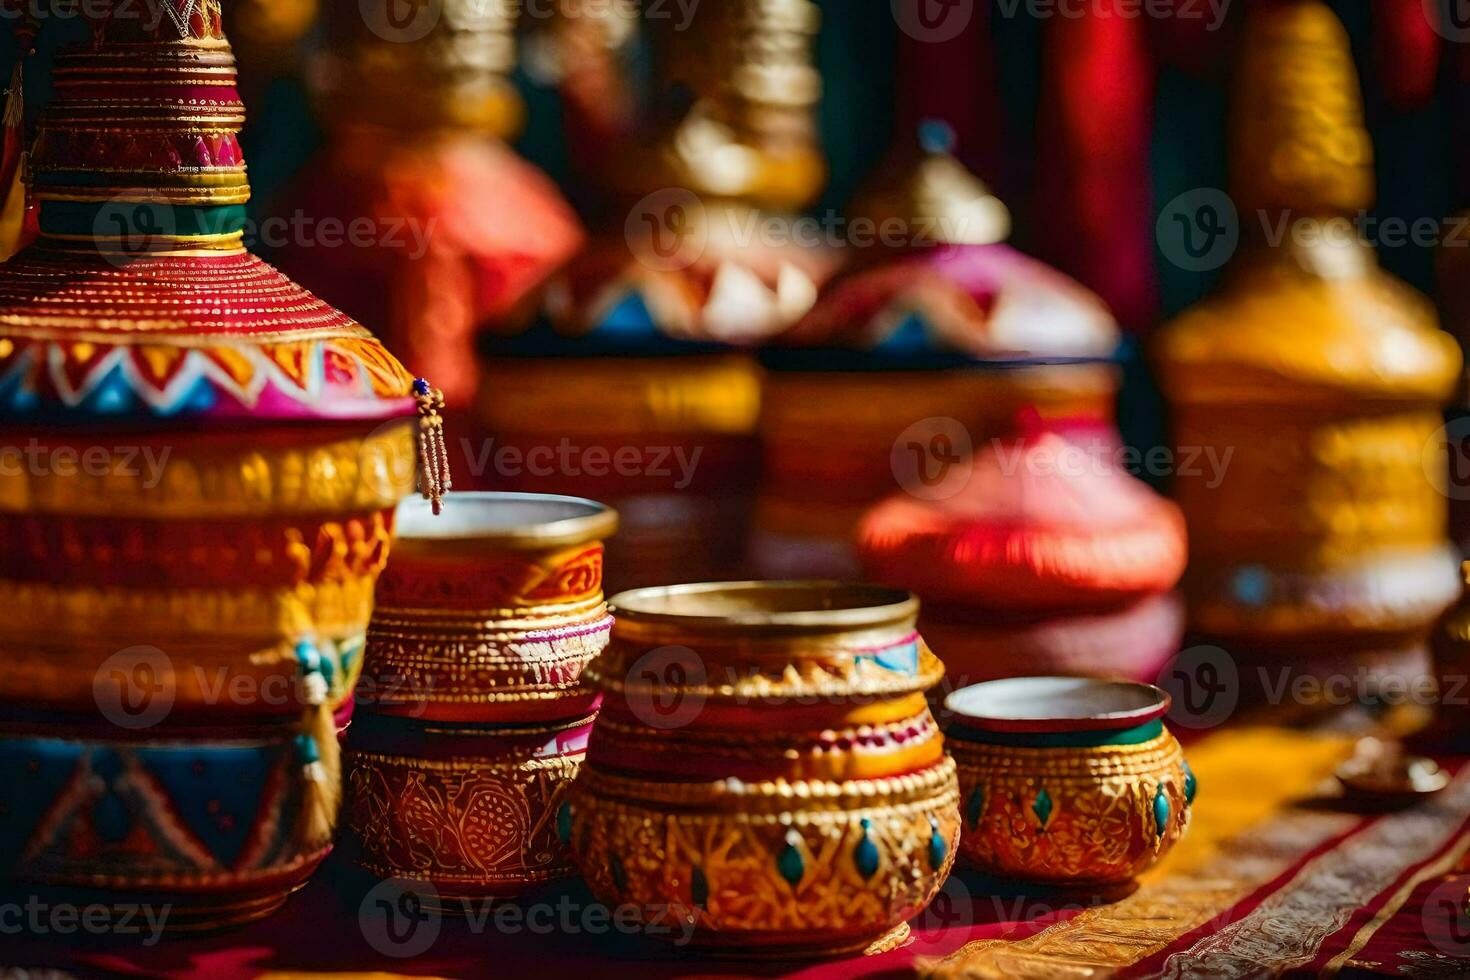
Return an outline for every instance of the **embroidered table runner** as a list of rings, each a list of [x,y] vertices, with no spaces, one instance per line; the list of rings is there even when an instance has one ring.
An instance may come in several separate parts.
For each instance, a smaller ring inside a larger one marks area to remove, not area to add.
[[[50,967],[83,975],[255,977],[339,976],[348,972],[422,976],[635,975],[642,980],[692,976],[796,976],[805,980],[916,975],[934,978],[1315,976],[1470,976],[1470,924],[1463,907],[1470,876],[1470,767],[1445,759],[1457,776],[1443,793],[1410,810],[1375,814],[1348,812],[1330,801],[1331,771],[1353,751],[1349,735],[1263,727],[1219,729],[1187,748],[1201,792],[1189,833],[1177,848],[1126,897],[1021,892],[967,875],[955,876],[933,907],[915,922],[911,942],[883,955],[809,964],[746,964],[705,960],[618,929],[576,882],[563,883],[522,901],[523,918],[497,919],[493,913],[436,922],[434,941],[412,958],[385,956],[371,943],[372,922],[363,915],[363,881],[341,861],[334,861],[277,916],[244,930],[208,937],[171,937],[152,945],[118,940],[85,947],[7,934],[0,946],[0,967]],[[531,908],[555,909],[537,929]]]

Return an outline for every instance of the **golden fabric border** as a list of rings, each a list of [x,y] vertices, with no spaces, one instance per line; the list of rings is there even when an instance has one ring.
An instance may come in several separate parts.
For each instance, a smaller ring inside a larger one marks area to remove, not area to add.
[[[1311,796],[1352,748],[1353,738],[1257,727],[1218,732],[1185,752],[1199,779],[1201,795],[1190,832],[1164,861],[1141,877],[1139,891],[1118,903],[1090,908],[1070,919],[1022,940],[980,940],[941,961],[917,963],[920,975],[932,978],[1046,978],[1108,975],[1165,950],[1180,937],[1210,922],[1291,867],[1298,856],[1348,831],[1361,819],[1355,815],[1308,809],[1283,810],[1296,800]]]

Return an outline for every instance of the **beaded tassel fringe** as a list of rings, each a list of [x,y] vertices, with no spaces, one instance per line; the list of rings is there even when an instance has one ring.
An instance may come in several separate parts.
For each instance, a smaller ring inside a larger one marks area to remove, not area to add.
[[[413,386],[419,414],[418,452],[419,456],[419,488],[424,498],[432,502],[433,514],[441,514],[443,498],[452,488],[448,454],[443,433],[445,400],[442,391],[431,387],[425,379],[417,379]]]
[[[305,713],[303,729],[296,739],[296,754],[304,776],[302,805],[295,829],[298,843],[310,853],[330,845],[336,825],[342,797],[340,752],[330,700],[331,686],[331,665],[310,641],[302,641],[295,652],[299,663]]]

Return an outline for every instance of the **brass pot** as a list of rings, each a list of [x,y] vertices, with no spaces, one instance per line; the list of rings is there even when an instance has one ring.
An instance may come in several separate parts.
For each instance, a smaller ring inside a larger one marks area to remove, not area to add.
[[[1048,884],[1108,886],[1128,882],[1167,853],[1187,830],[1197,783],[1175,738],[1162,724],[1170,699],[1165,692],[1145,684],[1062,677],[1026,677],[985,683],[957,691],[946,700],[948,744],[959,769],[964,825],[960,850],[965,865],[999,877]]]
[[[570,859],[553,820],[581,763],[599,695],[582,683],[583,668],[606,647],[612,625],[602,591],[603,540],[617,529],[617,513],[590,500],[542,495],[475,493],[450,496],[437,518],[421,500],[406,500],[397,512],[401,545],[381,579],[359,697],[363,709],[346,744],[347,818],[356,862],[377,875],[427,881],[431,895],[452,909],[456,900],[510,897],[531,886],[571,873]]]
[[[738,956],[819,955],[866,948],[927,907],[950,870],[960,825],[955,774],[923,695],[944,670],[916,633],[918,601],[906,592],[831,583],[739,583],[690,585],[625,593],[613,600],[618,620],[610,647],[586,674],[605,693],[604,710],[562,819],[581,871],[600,901],[635,910],[653,937],[688,937],[694,945]]]

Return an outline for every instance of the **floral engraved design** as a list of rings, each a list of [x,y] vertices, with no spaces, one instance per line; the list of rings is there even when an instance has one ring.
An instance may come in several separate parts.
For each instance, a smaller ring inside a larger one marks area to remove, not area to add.
[[[969,801],[978,788],[984,807],[960,841],[962,860],[976,868],[999,875],[1039,881],[1114,882],[1133,878],[1170,849],[1186,830],[1189,818],[1183,753],[1171,735],[1165,734],[1140,745],[1079,749],[1026,749],[953,741],[949,744],[958,764],[963,797]],[[1161,789],[1169,804],[1164,830],[1159,834],[1155,801]],[[1042,788],[1052,803],[1043,827],[1035,803]]]
[[[555,816],[566,790],[581,765],[582,752],[518,764],[471,758],[444,764],[349,751],[348,756],[348,825],[360,843],[365,867],[385,876],[416,877],[453,885],[489,887],[538,881],[570,873],[569,855],[557,836]]]

